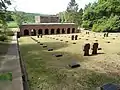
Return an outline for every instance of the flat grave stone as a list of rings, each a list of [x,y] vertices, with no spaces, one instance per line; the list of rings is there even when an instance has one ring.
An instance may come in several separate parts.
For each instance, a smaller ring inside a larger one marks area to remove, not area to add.
[[[55,39],[58,40],[60,39]]]
[[[85,39],[88,40],[90,39]]]
[[[120,90],[120,85],[112,84],[113,83],[110,83],[106,84],[100,87],[100,90]]]
[[[46,48],[47,46],[48,45],[44,45],[43,48]]]
[[[53,56],[58,57],[62,57],[64,55],[60,54],[56,54]]]
[[[76,68],[80,67],[80,64],[75,62],[68,65],[70,68]]]
[[[81,39],[80,37],[79,40]]]
[[[69,41],[64,41],[67,43]]]
[[[49,48],[48,51],[53,51],[53,48]]]
[[[110,41],[106,41],[106,43],[110,43]]]
[[[98,48],[98,50],[102,50],[102,48]]]
[[[74,41],[73,44],[76,44]]]
[[[43,45],[43,43],[40,43],[40,45]]]
[[[112,39],[115,40],[115,38]]]
[[[97,41],[99,40],[94,40]]]
[[[59,40],[62,41],[64,40]]]

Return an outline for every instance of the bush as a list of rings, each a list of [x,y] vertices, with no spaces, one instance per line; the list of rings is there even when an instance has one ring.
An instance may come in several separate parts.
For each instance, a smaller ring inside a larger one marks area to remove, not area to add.
[[[8,39],[6,35],[4,34],[2,35],[0,35],[0,41],[4,41]]]
[[[8,31],[6,32],[7,36],[14,36],[14,32],[12,31]]]

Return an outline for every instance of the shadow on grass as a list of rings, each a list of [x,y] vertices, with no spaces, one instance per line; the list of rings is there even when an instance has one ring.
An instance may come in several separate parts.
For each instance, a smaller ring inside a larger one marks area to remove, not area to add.
[[[29,79],[30,90],[40,90],[38,89],[47,90],[60,90],[64,89],[69,90],[96,90],[96,87],[98,87],[104,84],[105,83],[111,82],[116,83],[120,83],[120,77],[116,75],[117,76],[111,76],[105,73],[103,73],[92,71],[88,69],[83,69],[83,67],[81,67],[74,69],[70,69],[67,65],[72,62],[79,62],[81,65],[81,62],[89,58],[85,58],[81,55],[76,55],[71,53],[54,51],[49,52],[48,53],[47,48],[43,48],[37,44],[21,44],[20,47],[21,54],[27,68],[28,75]],[[56,43],[62,44],[60,43],[58,42],[54,43],[50,42],[52,43],[44,43],[47,45],[51,47],[55,45],[56,45]],[[59,53],[64,55],[61,57],[56,57],[52,55],[54,54],[59,54]],[[59,49],[62,48],[62,45],[60,46],[55,46],[55,49]]]

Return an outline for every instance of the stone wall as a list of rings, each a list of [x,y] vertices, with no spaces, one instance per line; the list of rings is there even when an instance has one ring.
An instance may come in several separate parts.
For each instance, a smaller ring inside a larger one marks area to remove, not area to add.
[[[35,34],[33,35],[42,34],[49,34],[47,35],[54,34],[65,34],[76,33],[77,28],[75,24],[70,23],[66,24],[65,22],[65,24],[57,23],[55,24],[51,23],[47,24],[48,23],[44,24],[30,24],[22,25],[20,29],[20,33],[22,36],[26,35],[30,35]]]

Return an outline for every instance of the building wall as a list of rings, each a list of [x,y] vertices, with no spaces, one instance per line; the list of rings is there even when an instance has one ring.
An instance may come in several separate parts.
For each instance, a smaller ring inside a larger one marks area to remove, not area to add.
[[[73,24],[64,24],[58,25],[54,24],[56,25],[22,25],[20,29],[20,33],[23,37],[24,35],[24,30],[28,30],[29,31],[29,35],[31,35],[33,29],[34,31],[35,29],[36,35],[37,35],[39,31],[40,28],[42,31],[43,36],[45,33],[45,29],[48,29],[48,33],[50,36],[51,32],[51,29],[54,29],[54,34],[58,34],[57,30],[58,29],[60,29],[60,32],[59,34],[63,34],[62,30],[63,28],[65,32],[64,34],[70,34],[67,32],[70,27],[70,33],[72,33],[72,29],[76,29],[74,31],[75,34],[77,29],[76,26]],[[58,31],[59,31],[59,30],[58,30]]]
[[[35,16],[35,22],[38,23],[59,23],[59,17],[55,16]]]

